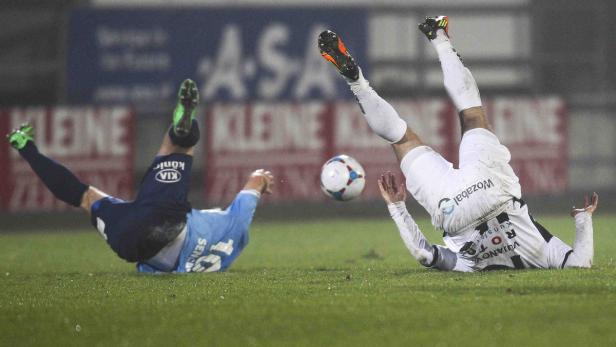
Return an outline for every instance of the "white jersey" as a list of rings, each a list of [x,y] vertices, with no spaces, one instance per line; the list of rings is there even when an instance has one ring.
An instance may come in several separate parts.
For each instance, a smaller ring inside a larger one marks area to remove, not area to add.
[[[592,222],[591,213],[581,212],[575,215],[576,238],[575,249],[551,234],[531,217],[524,202],[519,200],[512,200],[510,204],[494,218],[480,224],[474,228],[466,230],[454,236],[445,235],[444,239],[448,247],[434,246],[429,243],[407,210],[403,201],[387,204],[390,213],[399,230],[402,240],[413,257],[425,266],[447,271],[456,271],[469,272],[498,269],[558,268],[571,267],[590,267],[592,263]]]
[[[456,264],[454,269],[460,271],[475,271],[508,268],[522,269],[529,268],[563,268],[568,256],[573,251],[571,247],[550,233],[530,216],[527,206],[523,201],[511,199],[497,216],[453,236],[444,235],[444,241],[448,249],[456,253]]]
[[[527,207],[521,199],[521,190],[518,179],[509,163],[511,157],[507,148],[501,144],[496,136],[486,129],[478,128],[467,131],[463,136],[460,147],[460,169],[454,169],[452,164],[427,146],[418,147],[410,151],[401,162],[401,168],[406,178],[407,189],[413,196],[430,214],[435,227],[444,231],[444,241],[448,249],[456,254],[457,259],[443,259],[435,257],[434,262],[443,261],[461,271],[473,271],[494,268],[547,268],[560,267],[572,249],[531,219]]]

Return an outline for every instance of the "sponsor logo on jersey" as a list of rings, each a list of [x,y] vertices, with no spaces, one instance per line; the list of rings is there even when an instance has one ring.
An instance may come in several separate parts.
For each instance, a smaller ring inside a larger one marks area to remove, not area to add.
[[[154,170],[170,169],[179,170],[185,170],[185,164],[184,162],[176,161],[166,161],[159,163],[155,168],[154,166]]]
[[[454,205],[452,204],[458,205],[464,200],[470,197],[474,193],[480,190],[486,190],[494,187],[494,183],[490,179],[486,179],[488,180],[479,181],[463,190],[458,194],[452,200],[448,198],[441,199],[439,202],[439,207],[443,213],[447,215],[452,213],[454,209]]]
[[[182,175],[179,170],[185,170],[185,163],[178,161],[166,161],[158,164],[153,170],[161,170],[155,174],[155,179],[162,183],[174,183],[180,181],[182,177]]]
[[[480,226],[476,229],[479,233],[475,240],[466,242],[460,249],[460,253],[478,257],[478,258],[487,259],[494,257],[500,254],[508,252],[518,247],[519,243],[515,240],[513,240],[513,244],[509,241],[517,237],[516,231],[512,227],[511,222],[505,213],[503,218],[502,214],[492,220],[499,223],[492,223],[489,221],[485,224],[491,226],[484,230]],[[499,247],[489,251],[488,249],[495,246]],[[504,220],[502,222],[498,222],[500,220]]]
[[[489,259],[512,251],[521,245],[516,241],[513,242],[515,243],[505,245],[486,252],[480,255],[481,258],[485,260],[485,259]]]
[[[174,183],[180,181],[182,176],[180,172],[178,170],[172,169],[164,169],[155,174],[155,179],[158,181],[162,183]]]
[[[452,200],[448,198],[444,198],[439,201],[438,207],[442,212],[442,213],[446,215],[453,213],[456,203]]]

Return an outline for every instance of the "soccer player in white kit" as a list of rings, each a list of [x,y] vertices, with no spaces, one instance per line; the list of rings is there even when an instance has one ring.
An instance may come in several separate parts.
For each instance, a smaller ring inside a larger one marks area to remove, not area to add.
[[[330,30],[320,33],[318,43],[322,56],[335,65],[346,80],[355,96],[366,119],[372,130],[391,144],[406,180],[406,188],[430,215],[434,226],[443,231],[444,246],[430,245],[405,207],[406,192],[403,185],[397,186],[394,175],[386,172],[378,181],[381,193],[409,251],[422,265],[439,269],[467,272],[496,269],[555,268],[579,267],[588,268],[592,265],[593,251],[593,232],[591,216],[598,204],[598,195],[594,193],[590,202],[586,199],[584,208],[571,210],[575,220],[576,236],[573,248],[551,234],[531,217],[528,207],[522,199],[519,181],[509,163],[511,156],[492,131],[483,110],[476,82],[452,46],[448,33],[448,16],[427,17],[418,27],[428,38],[438,54],[444,77],[444,86],[459,112],[463,136],[459,150],[459,168],[455,168],[439,154],[422,142],[391,106],[372,89],[338,35]]]

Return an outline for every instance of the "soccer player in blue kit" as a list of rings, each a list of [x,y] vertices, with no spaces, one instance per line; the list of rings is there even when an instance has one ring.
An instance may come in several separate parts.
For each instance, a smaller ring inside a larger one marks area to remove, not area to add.
[[[90,214],[92,223],[119,257],[129,262],[136,262],[139,272],[209,272],[226,270],[247,245],[249,228],[261,194],[270,193],[274,178],[271,173],[262,169],[254,171],[249,177],[245,185],[227,209],[200,210],[192,209],[187,197],[194,149],[200,137],[198,122],[194,119],[199,101],[197,85],[188,78],[181,85],[171,127],[165,136],[157,155],[142,180],[137,197],[132,201],[125,201],[108,195],[96,188],[83,183],[65,167],[40,153],[34,143],[34,128],[26,123],[8,135],[9,142],[30,165],[34,171],[56,198],[76,207],[81,207]]]

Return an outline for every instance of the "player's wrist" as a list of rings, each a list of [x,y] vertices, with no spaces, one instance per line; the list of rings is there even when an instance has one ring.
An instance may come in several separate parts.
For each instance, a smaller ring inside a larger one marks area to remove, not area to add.
[[[389,202],[387,205],[389,211],[392,218],[397,218],[401,216],[405,213],[407,213],[406,206],[404,201],[397,201],[395,202]]]
[[[591,219],[592,215],[590,212],[586,211],[582,211],[580,212],[579,212],[574,215],[574,219],[576,223],[582,223],[590,219]]]
[[[240,191],[240,194],[248,194],[256,196],[258,198],[260,198],[262,194],[261,192],[255,189],[244,189]]]
[[[258,191],[261,195],[265,191],[267,187],[267,183],[265,178],[261,176],[257,176],[255,175],[256,176],[251,176],[246,184],[245,183],[244,189],[247,190],[254,190]]]

